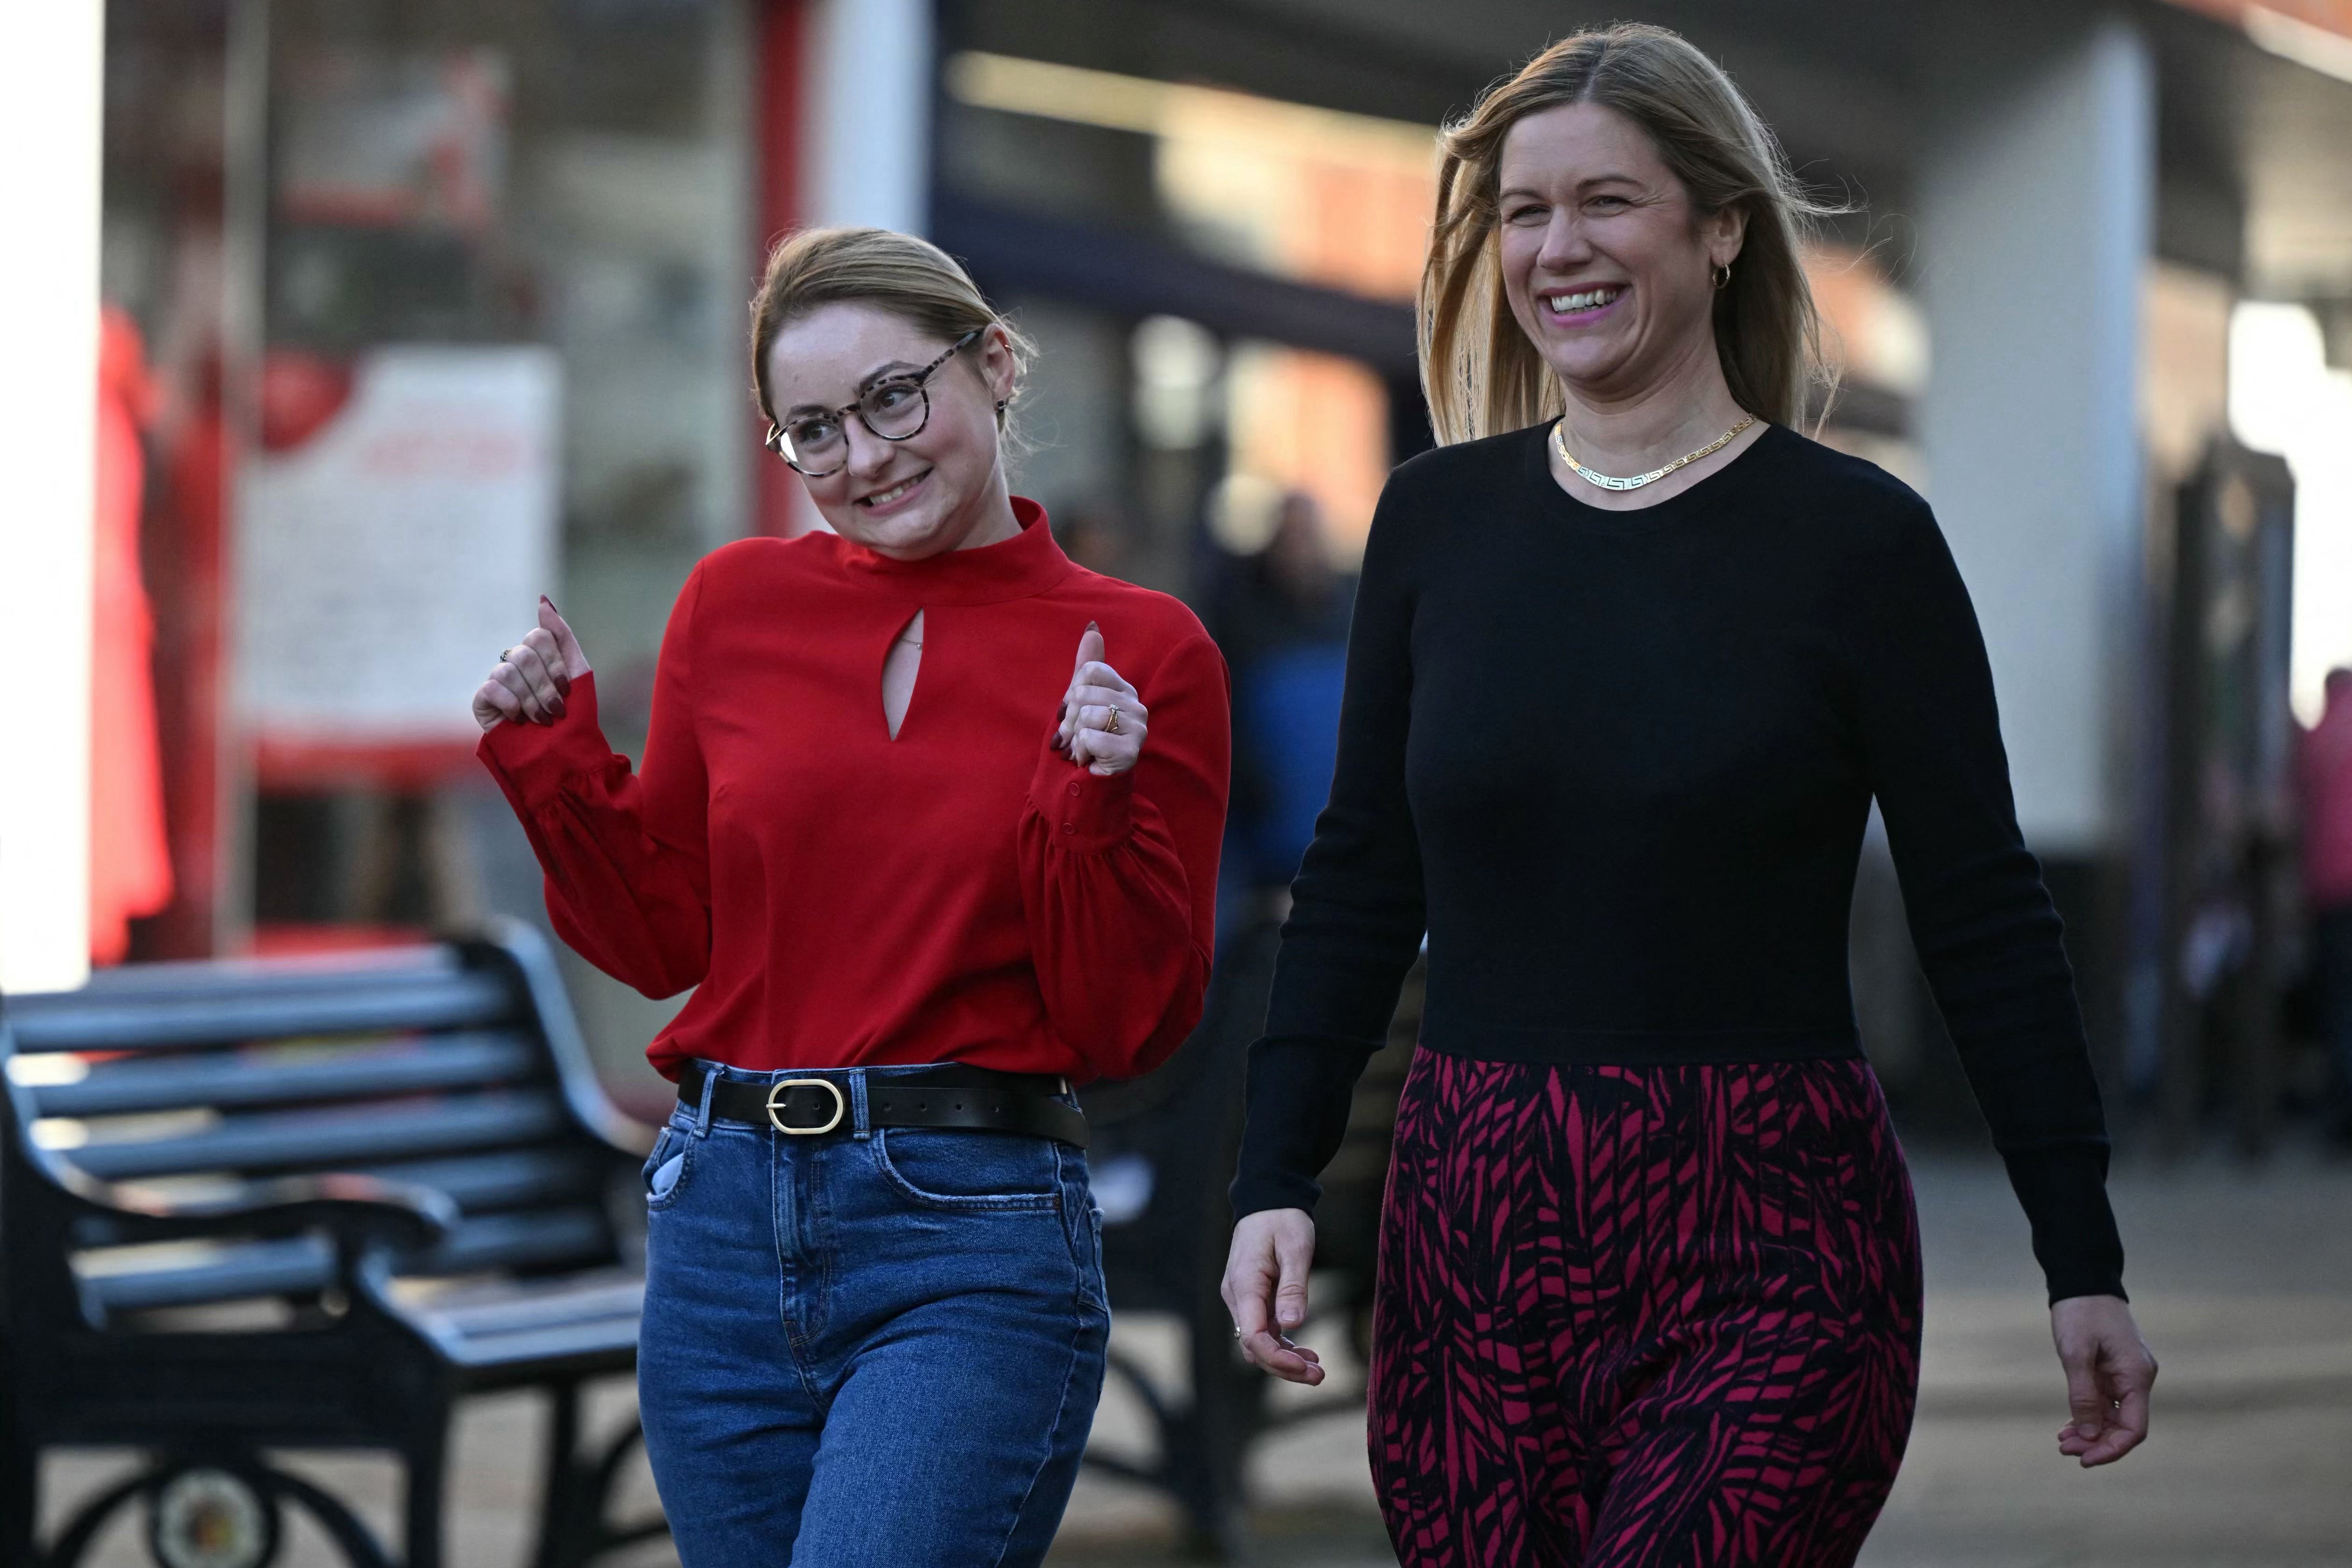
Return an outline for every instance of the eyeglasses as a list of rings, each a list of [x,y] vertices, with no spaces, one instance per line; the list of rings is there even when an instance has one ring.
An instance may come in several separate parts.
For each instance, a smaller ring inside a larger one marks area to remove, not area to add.
[[[779,426],[772,423],[762,444],[806,478],[828,477],[846,465],[847,420],[854,413],[875,436],[891,442],[905,441],[920,433],[927,425],[929,409],[926,382],[950,360],[978,339],[986,329],[977,327],[957,340],[935,360],[913,374],[890,377],[871,386],[854,402],[836,409],[803,412]]]

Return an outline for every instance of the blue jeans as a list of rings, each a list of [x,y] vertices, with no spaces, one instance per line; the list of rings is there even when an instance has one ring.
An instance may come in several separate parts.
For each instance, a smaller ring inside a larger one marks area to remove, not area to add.
[[[803,1137],[719,1120],[680,1105],[647,1160],[647,1282],[639,1357],[640,1407],[647,1452],[684,1568],[955,1568],[1038,1563],[1053,1539],[1075,1480],[1104,1376],[1108,1324],[1098,1228],[1083,1152],[1051,1140],[1003,1133],[869,1127],[865,1082],[903,1068],[844,1072],[850,1105],[840,1132]],[[704,1065],[709,1076],[766,1083],[791,1075]]]

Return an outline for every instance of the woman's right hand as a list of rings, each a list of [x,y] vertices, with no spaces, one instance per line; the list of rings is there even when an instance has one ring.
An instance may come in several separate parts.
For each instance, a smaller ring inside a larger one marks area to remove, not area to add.
[[[1239,1346],[1250,1363],[1286,1380],[1315,1386],[1327,1375],[1315,1351],[1294,1343],[1288,1335],[1307,1320],[1308,1298],[1307,1279],[1315,1250],[1315,1223],[1306,1209],[1280,1208],[1247,1214],[1235,1226],[1221,1292],[1236,1326]]]
[[[474,695],[471,712],[485,733],[506,722],[552,724],[566,712],[565,698],[573,681],[589,674],[591,667],[577,640],[551,601],[542,595],[539,602],[539,624],[505,653]]]

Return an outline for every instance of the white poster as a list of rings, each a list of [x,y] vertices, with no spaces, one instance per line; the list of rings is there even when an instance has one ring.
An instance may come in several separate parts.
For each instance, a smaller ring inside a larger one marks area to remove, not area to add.
[[[264,739],[347,747],[458,740],[474,734],[468,699],[503,649],[533,626],[536,595],[552,591],[559,489],[561,374],[555,353],[545,347],[397,347],[375,349],[357,362],[347,402],[296,446],[257,457],[242,485],[238,537],[240,664],[247,716]]]

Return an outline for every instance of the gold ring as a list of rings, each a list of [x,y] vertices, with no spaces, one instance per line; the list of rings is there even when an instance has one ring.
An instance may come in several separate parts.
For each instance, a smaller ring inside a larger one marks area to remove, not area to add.
[[[1108,708],[1108,719],[1106,727],[1106,733],[1115,735],[1122,733],[1119,724],[1119,710],[1115,705]]]

